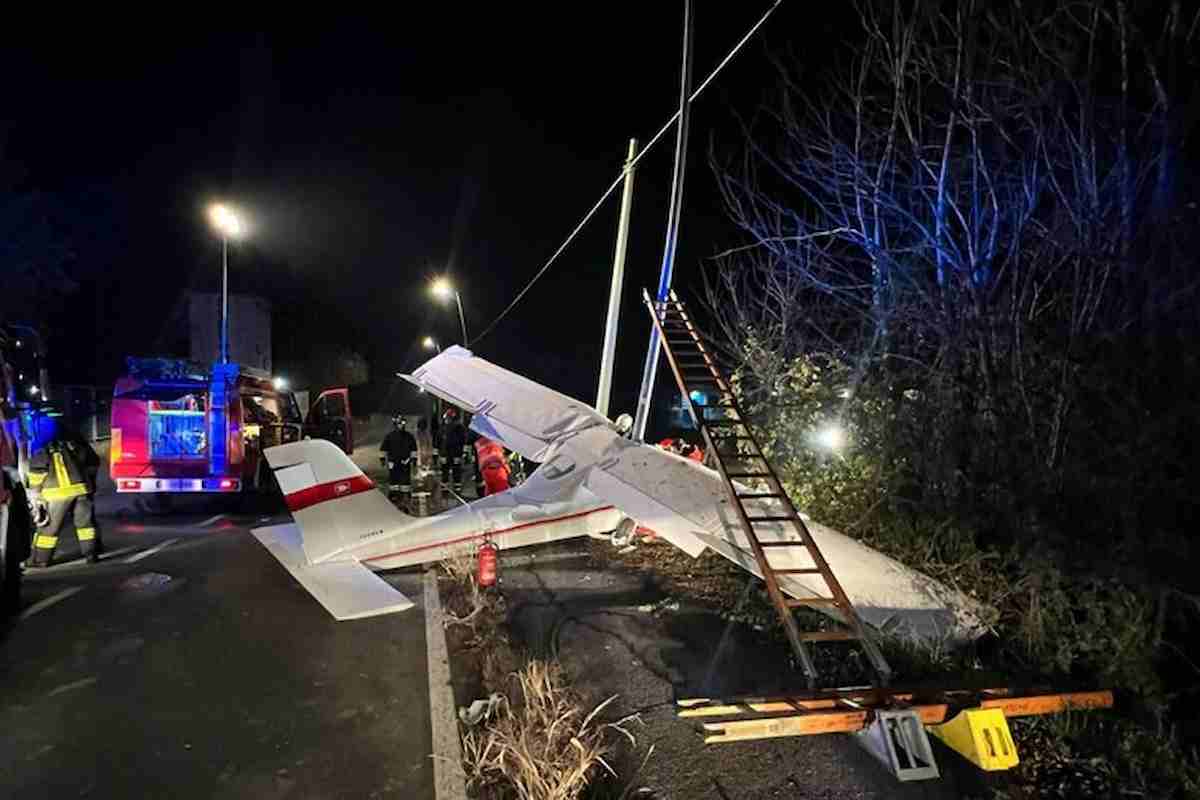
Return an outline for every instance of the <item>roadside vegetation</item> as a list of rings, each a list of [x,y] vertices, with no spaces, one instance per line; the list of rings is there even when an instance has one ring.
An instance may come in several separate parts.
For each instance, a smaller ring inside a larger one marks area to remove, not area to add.
[[[447,614],[447,634],[452,652],[456,686],[461,682],[467,691],[460,701],[482,700],[472,715],[469,706],[460,711],[463,751],[463,767],[471,796],[480,800],[571,800],[617,796],[619,781],[611,761],[621,739],[635,744],[626,726],[632,719],[606,721],[602,713],[616,696],[594,703],[571,684],[570,677],[557,662],[528,658],[508,632],[503,595],[494,587],[482,590],[474,581],[474,559],[466,556],[442,562],[444,578],[439,584]]]
[[[985,668],[1028,682],[1119,689],[1120,712],[1034,723],[1038,743],[1015,776],[1011,797],[1197,797],[1200,694],[1197,555],[1188,522],[1200,513],[1193,475],[1200,444],[1194,413],[1198,373],[1193,342],[1200,330],[1196,291],[1199,187],[1182,143],[1200,105],[1192,75],[1200,58],[1198,13],[1175,2],[1134,9],[1120,0],[1059,0],[1045,3],[861,3],[862,31],[847,62],[813,95],[792,80],[801,63],[780,57],[781,89],[746,126],[746,149],[739,157],[711,159],[731,215],[747,242],[721,255],[708,277],[712,340],[736,376],[736,391],[794,499],[810,515],[996,608],[992,634],[970,653],[921,655],[895,649],[894,657],[909,673]],[[1103,791],[1069,777],[1072,768],[1103,781]]]

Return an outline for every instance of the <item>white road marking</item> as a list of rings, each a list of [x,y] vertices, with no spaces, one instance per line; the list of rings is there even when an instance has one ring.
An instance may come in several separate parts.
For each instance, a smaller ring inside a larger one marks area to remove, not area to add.
[[[180,538],[172,538],[160,543],[157,545],[134,555],[124,561],[124,563],[129,564],[135,563],[162,550],[178,541]]]
[[[103,561],[111,559],[123,554],[136,550],[141,546],[139,545],[132,545],[108,552],[104,552],[99,557],[99,561]]]
[[[424,603],[433,759],[435,797],[439,800],[466,800],[465,776],[461,767],[462,757],[456,710],[452,691],[446,639],[435,568],[431,568],[424,573]]]
[[[35,603],[25,610],[18,616],[17,620],[22,621],[58,603],[83,590],[86,587],[80,586],[74,586],[62,590]]]
[[[227,517],[227,514],[221,513],[223,514],[218,514],[206,520],[196,524],[196,527],[206,527],[214,523]]]
[[[59,686],[49,692],[47,696],[50,697],[69,691],[85,687],[98,682],[97,676],[91,676],[76,681]]]
[[[56,564],[43,570],[38,574],[43,574],[56,571],[65,568],[78,566],[87,564],[86,559],[81,557],[73,560]],[[99,561],[104,561],[134,550],[138,549],[139,545],[133,545],[111,551],[107,551],[101,554],[98,558]]]

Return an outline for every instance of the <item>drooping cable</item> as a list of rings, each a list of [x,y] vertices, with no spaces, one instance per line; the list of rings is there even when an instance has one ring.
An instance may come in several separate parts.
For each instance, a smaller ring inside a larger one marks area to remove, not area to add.
[[[623,181],[626,171],[634,168],[637,164],[679,119],[681,113],[677,110],[649,141],[645,147],[626,165],[555,251],[503,311],[494,318],[467,346],[473,346],[487,336],[515,307],[549,269],[596,213],[608,198]],[[689,104],[695,101],[705,89],[762,26],[784,0],[776,0],[687,99]]]

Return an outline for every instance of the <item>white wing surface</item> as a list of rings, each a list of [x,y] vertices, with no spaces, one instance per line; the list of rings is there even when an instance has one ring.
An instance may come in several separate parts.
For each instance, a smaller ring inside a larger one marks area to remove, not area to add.
[[[312,564],[306,559],[301,543],[301,532],[295,523],[254,529],[253,534],[304,588],[337,620],[350,620],[407,610],[415,606],[413,602],[357,561],[349,560]]]

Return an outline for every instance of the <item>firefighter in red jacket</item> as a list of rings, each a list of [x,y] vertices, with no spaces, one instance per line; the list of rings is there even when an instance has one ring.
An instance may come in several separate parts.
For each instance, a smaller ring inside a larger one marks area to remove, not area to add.
[[[27,481],[35,506],[39,510],[30,566],[48,567],[58,542],[59,534],[68,516],[72,515],[81,554],[90,563],[95,563],[101,550],[101,542],[94,518],[93,502],[99,459],[90,446],[78,436],[68,432],[56,419],[49,417],[54,429],[48,441],[31,455]]]
[[[482,475],[486,495],[492,495],[509,489],[510,470],[503,447],[496,442],[486,437],[480,436],[474,443],[476,458],[479,470]]]

